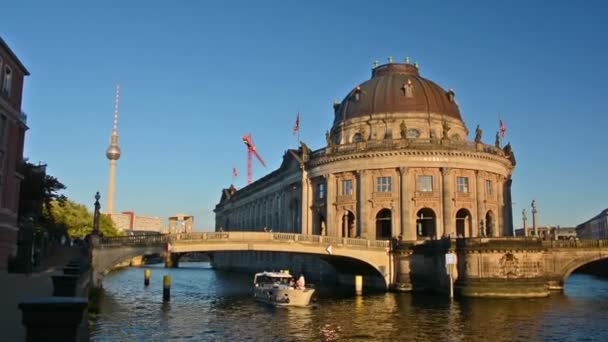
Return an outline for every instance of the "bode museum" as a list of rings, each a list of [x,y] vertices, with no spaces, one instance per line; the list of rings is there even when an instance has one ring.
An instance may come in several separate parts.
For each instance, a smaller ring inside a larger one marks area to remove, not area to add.
[[[482,141],[483,133],[478,125],[471,133],[463,120],[452,89],[446,90],[433,82],[420,76],[417,64],[394,63],[389,58],[389,63],[373,67],[371,79],[353,87],[340,103],[335,103],[333,126],[326,133],[326,146],[313,151],[304,143],[296,150],[287,150],[279,168],[240,190],[231,186],[223,191],[216,207],[216,231],[271,231],[377,240],[398,239],[404,243],[447,237],[495,237],[512,235],[511,178],[516,161],[510,144],[502,146],[499,134],[488,145]],[[250,252],[224,252],[214,255],[214,266],[221,268],[254,269],[256,260],[275,261],[277,267],[288,267],[294,263],[293,257]]]

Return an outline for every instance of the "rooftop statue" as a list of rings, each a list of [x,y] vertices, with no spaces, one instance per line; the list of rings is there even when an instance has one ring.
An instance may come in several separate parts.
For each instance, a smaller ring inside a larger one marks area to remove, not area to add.
[[[499,133],[497,130],[495,138],[495,147],[497,148],[501,148],[501,138]]]
[[[482,138],[482,130],[479,125],[477,125],[476,130],[475,142],[478,143],[480,143]]]

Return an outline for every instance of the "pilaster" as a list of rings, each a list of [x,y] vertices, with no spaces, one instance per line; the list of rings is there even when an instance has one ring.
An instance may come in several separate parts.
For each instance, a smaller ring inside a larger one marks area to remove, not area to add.
[[[485,220],[485,212],[484,181],[483,177],[479,171],[475,171],[476,179],[476,204],[477,212],[473,221],[473,226],[474,236],[482,236],[482,232],[480,232],[480,222]]]
[[[321,234],[336,236],[340,225],[338,221],[336,215],[336,208],[334,204],[337,200],[337,187],[336,178],[333,174],[329,174],[324,176],[326,180],[327,195],[326,198],[326,231]]]
[[[505,228],[505,220],[504,216],[506,203],[505,202],[504,185],[505,187],[505,179],[503,176],[499,176],[498,181],[497,189],[498,201],[498,209],[496,223],[496,227],[493,228],[492,232],[494,237],[500,236],[504,236]]]
[[[454,204],[453,200],[454,196],[454,183],[452,173],[450,168],[443,167],[441,171],[442,175],[442,186],[443,194],[442,198],[443,214],[443,235],[448,236],[455,235],[455,227],[454,223],[455,219],[453,217]]]
[[[368,228],[369,204],[371,196],[371,189],[369,186],[369,173],[365,170],[357,170],[357,203],[359,216],[357,220],[357,229],[360,233],[362,238],[366,238],[368,239],[374,237],[369,235]]]
[[[412,218],[411,212],[412,208],[411,198],[414,193],[415,184],[413,184],[409,171],[409,168],[405,167],[399,167],[400,181],[400,197],[401,231],[402,239],[406,241],[412,241],[416,240],[416,220]]]
[[[311,181],[306,170],[302,170],[302,196],[301,205],[302,205],[301,212],[301,233],[307,235],[312,234],[312,207],[313,193],[311,187]]]
[[[508,177],[505,182],[505,196],[504,217],[505,227],[504,232],[504,236],[511,235],[515,236],[515,231],[513,225],[512,201],[511,193],[511,189],[512,181],[511,177]]]

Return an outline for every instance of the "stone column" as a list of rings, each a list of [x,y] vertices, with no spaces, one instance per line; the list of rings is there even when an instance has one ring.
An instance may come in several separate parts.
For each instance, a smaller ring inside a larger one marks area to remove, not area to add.
[[[503,217],[504,217],[503,221],[504,227],[503,232],[503,236],[515,236],[515,232],[513,222],[512,203],[511,190],[512,180],[510,176],[505,179],[504,185],[504,204]]]
[[[527,237],[528,237],[527,221],[526,211],[525,208],[522,211],[522,218],[523,222],[524,236]]]
[[[539,235],[537,223],[538,223],[537,216],[538,211],[537,210],[535,200],[533,200],[531,206],[532,206],[533,222],[533,226],[535,237],[539,238]]]
[[[337,187],[336,178],[333,174],[325,175],[326,183],[326,231],[325,235],[336,235],[339,226],[339,222],[336,216],[336,209],[334,204],[337,199]]]
[[[443,209],[443,234],[446,236],[450,235],[454,235],[455,231],[453,215],[454,205],[453,199],[454,195],[454,184],[451,169],[444,167],[441,169],[442,177],[442,181],[443,199],[442,203]],[[438,236],[440,234],[437,232]]]
[[[476,219],[473,220],[473,226],[474,236],[481,236],[482,232],[479,231],[480,227],[480,221],[485,220],[485,206],[484,199],[485,201],[484,190],[484,180],[482,176],[479,171],[476,171],[476,194],[477,212]]]
[[[369,239],[374,237],[369,235],[368,228],[368,220],[369,202],[372,189],[369,185],[368,177],[369,173],[365,170],[357,170],[357,195],[358,217],[357,221],[358,225],[357,229],[361,237]]]

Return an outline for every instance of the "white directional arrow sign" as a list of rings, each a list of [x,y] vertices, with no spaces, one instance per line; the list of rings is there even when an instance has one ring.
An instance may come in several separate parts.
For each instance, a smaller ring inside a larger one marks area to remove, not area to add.
[[[331,255],[333,251],[333,248],[330,244],[326,249],[326,251],[329,252],[327,253]]]

